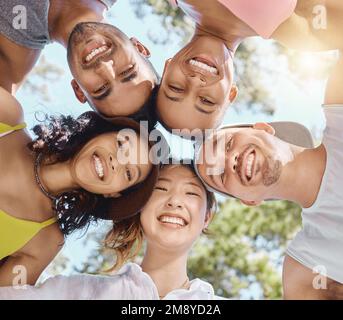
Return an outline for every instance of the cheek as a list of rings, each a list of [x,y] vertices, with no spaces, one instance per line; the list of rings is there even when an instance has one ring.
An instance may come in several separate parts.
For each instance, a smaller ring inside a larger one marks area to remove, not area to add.
[[[206,204],[201,201],[190,201],[192,200],[188,201],[188,209],[191,213],[192,217],[192,225],[193,225],[197,228],[200,233],[204,227],[205,220],[206,214]]]

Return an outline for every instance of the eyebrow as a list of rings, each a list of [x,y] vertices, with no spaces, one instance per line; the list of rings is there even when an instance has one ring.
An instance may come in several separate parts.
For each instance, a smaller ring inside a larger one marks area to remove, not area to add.
[[[171,182],[171,180],[167,178],[158,178],[158,181],[162,181]]]
[[[99,101],[103,100],[107,97],[112,93],[112,89],[110,86],[107,90],[100,95],[98,96],[92,96],[92,98]]]
[[[202,189],[197,183],[193,182],[188,182],[185,184],[195,186],[196,187],[200,189],[201,189],[202,192]]]

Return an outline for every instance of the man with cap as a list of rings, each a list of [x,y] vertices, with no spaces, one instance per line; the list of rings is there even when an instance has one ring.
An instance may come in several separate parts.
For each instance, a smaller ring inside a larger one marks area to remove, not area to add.
[[[303,228],[289,245],[284,263],[283,281],[284,297],[292,299],[322,299],[343,298],[343,249],[343,198],[341,193],[343,180],[343,132],[342,128],[343,118],[343,95],[340,87],[343,82],[343,59],[341,58],[328,82],[323,110],[327,122],[322,143],[313,149],[309,140],[309,132],[297,123],[257,123],[253,125],[223,127],[205,140],[196,153],[196,169],[208,188],[226,196],[233,196],[248,205],[259,205],[263,200],[278,199],[288,200],[298,203],[302,208]]]
[[[119,29],[111,25],[104,23],[104,12],[114,4],[117,0],[83,0],[71,1],[65,0],[23,1],[9,0],[0,3],[0,68],[2,72],[0,76],[0,86],[14,95],[27,75],[32,69],[46,44],[57,41],[67,49],[68,62],[73,76],[72,87],[78,100],[82,103],[88,102],[93,109],[108,117],[137,115],[138,119],[147,118],[148,114],[147,110],[142,110],[149,99],[153,88],[158,81],[156,72],[149,61],[150,53],[148,49],[134,37],[130,39]]]

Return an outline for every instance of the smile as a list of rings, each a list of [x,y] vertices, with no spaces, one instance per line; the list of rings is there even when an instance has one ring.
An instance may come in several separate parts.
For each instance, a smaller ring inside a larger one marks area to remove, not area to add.
[[[189,60],[189,64],[192,66],[207,72],[211,73],[213,75],[218,75],[218,69],[212,64],[208,62],[203,59],[198,58],[194,58]]]
[[[252,178],[255,158],[256,154],[254,150],[247,156],[245,172],[245,174],[248,181],[250,181]]]
[[[181,218],[183,217],[172,215],[164,214],[159,217],[158,218],[159,221],[164,224],[168,224],[175,225],[179,227],[183,227],[189,224],[188,223],[185,219]]]
[[[95,170],[99,178],[102,180],[104,179],[104,168],[102,163],[99,157],[95,154],[93,154],[93,162]]]
[[[110,49],[109,48],[107,45],[104,45],[98,48],[93,49],[85,58],[85,60],[87,63],[90,62],[97,57],[102,53]]]

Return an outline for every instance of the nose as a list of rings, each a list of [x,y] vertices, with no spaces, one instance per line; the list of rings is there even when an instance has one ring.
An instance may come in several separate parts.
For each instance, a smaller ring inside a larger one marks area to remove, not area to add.
[[[183,207],[183,205],[181,200],[178,196],[174,195],[171,195],[173,196],[170,196],[166,203],[166,207],[169,209],[182,209]]]
[[[234,173],[235,173],[237,169],[238,159],[239,153],[236,151],[232,152],[231,151],[229,155],[228,156],[228,162],[229,170]]]
[[[98,67],[95,70],[97,74],[109,80],[114,80],[116,76],[115,73],[114,68],[114,64],[113,60],[109,60],[107,61],[102,61],[100,62]]]
[[[119,165],[117,160],[113,155],[111,152],[109,155],[109,163],[110,171],[111,169],[114,173],[115,172],[119,170]]]
[[[189,75],[189,81],[192,85],[197,87],[198,86],[205,86],[206,84],[206,78],[202,75],[198,73],[193,73]]]

